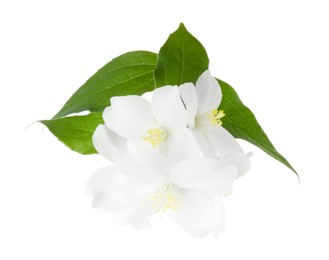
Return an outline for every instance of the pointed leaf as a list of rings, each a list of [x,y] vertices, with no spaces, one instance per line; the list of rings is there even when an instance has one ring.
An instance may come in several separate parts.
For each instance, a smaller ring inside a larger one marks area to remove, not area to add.
[[[282,163],[292,170],[298,177],[298,175],[294,168],[290,164],[275,148],[272,144],[267,136],[257,121],[254,115],[249,108],[244,105],[235,91],[231,86],[223,81],[219,80],[218,81],[222,89],[223,97],[219,108],[225,111],[225,117],[222,117],[223,127],[231,133],[234,137],[243,139],[255,145],[264,151],[268,154]]]
[[[104,108],[110,104],[110,98],[114,96],[129,95],[140,95],[148,91],[154,90],[154,85],[153,72],[156,65],[157,56],[155,53],[144,51],[134,51],[122,55],[112,60],[98,71],[82,86],[77,90],[65,104],[61,110],[53,118],[59,118],[70,114],[88,110],[92,112],[100,112],[104,110]]]
[[[103,123],[102,114],[100,113],[92,113],[82,116],[75,116],[49,120],[45,120],[39,121],[42,123],[62,142],[71,149],[84,155],[97,153],[93,145],[92,140],[92,136],[95,130],[98,125]]]
[[[166,85],[179,85],[183,83],[190,82],[195,83],[197,79],[204,71],[208,69],[209,61],[206,51],[200,42],[188,32],[183,24],[180,24],[179,28],[173,33],[169,37],[166,42],[160,50],[158,57],[158,62],[154,73],[155,79],[156,87],[160,87]]]

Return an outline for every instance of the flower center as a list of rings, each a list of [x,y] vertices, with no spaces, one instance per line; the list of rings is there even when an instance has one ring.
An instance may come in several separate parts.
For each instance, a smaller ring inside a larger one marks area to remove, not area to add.
[[[160,212],[164,213],[169,210],[171,210],[175,211],[179,208],[180,204],[179,198],[179,194],[178,190],[176,186],[170,183],[169,183],[161,185],[161,186],[154,192],[150,195],[149,199],[151,203],[151,207],[157,211],[155,212]]]
[[[200,127],[215,126],[221,126],[222,124],[221,117],[222,119],[225,115],[224,111],[222,110],[215,109],[213,110],[205,113],[201,115],[196,117],[195,123],[197,127],[202,128]]]
[[[161,128],[155,128],[147,131],[145,135],[143,136],[143,140],[146,141],[147,141],[154,147],[158,145],[166,139],[167,135],[167,131]]]

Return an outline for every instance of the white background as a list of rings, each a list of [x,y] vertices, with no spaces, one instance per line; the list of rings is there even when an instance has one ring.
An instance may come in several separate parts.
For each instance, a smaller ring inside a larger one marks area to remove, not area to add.
[[[329,259],[329,212],[328,129],[329,47],[329,8],[326,1],[315,0],[237,1],[154,1],[30,1],[0,1],[0,73],[1,99],[0,228],[0,259],[80,259],[160,259]],[[300,186],[294,174],[281,164],[245,142],[241,142],[245,150],[253,152],[251,172],[236,182],[232,195],[225,198],[227,217],[226,229],[217,241],[212,238],[194,239],[165,217],[153,219],[153,227],[145,231],[136,231],[129,227],[117,227],[108,214],[92,209],[89,198],[84,194],[84,185],[96,169],[108,164],[101,156],[83,156],[69,150],[38,123],[24,129],[33,121],[51,118],[77,88],[102,66],[113,58],[128,51],[142,49],[157,52],[170,33],[176,30],[180,22],[184,22],[188,30],[202,42],[208,52],[212,74],[232,84],[246,105],[250,107],[274,144],[299,172],[301,180]]]

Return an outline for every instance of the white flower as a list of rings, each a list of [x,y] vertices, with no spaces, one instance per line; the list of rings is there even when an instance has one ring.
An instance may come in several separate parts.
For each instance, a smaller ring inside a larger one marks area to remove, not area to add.
[[[239,144],[231,134],[220,125],[222,125],[221,118],[225,116],[224,111],[218,110],[222,97],[221,89],[216,79],[211,76],[209,71],[207,69],[198,79],[195,86],[191,83],[186,83],[178,87],[187,112],[187,116],[188,126],[192,131],[196,139],[205,158],[219,158],[223,161],[226,161],[232,163],[238,167],[238,176],[243,175],[250,167],[249,155],[246,156]]]
[[[128,140],[126,144],[118,150],[115,159],[115,166],[105,167],[96,172],[87,184],[87,191],[94,197],[93,202],[94,207],[102,209],[107,212],[111,212],[118,223],[124,225],[131,225],[136,228],[143,229],[149,226],[149,217],[155,213],[168,214],[172,219],[192,236],[201,237],[210,234],[217,236],[221,233],[224,225],[224,212],[221,197],[231,189],[236,176],[236,167],[215,159],[204,159],[184,160],[180,162],[173,163],[165,156],[145,150]]]
[[[231,191],[235,179],[249,169],[250,163],[237,141],[221,125],[221,119],[224,115],[223,111],[217,110],[222,98],[220,86],[207,70],[199,78],[195,86],[189,82],[180,86],[167,86],[156,89],[152,92],[151,102],[140,96],[111,97],[111,106],[106,108],[103,113],[104,125],[99,125],[93,135],[93,143],[97,151],[112,162],[113,166],[103,168],[96,172],[87,184],[87,190],[94,197],[93,202],[94,207],[102,209],[113,214],[115,220],[122,225],[131,225],[136,228],[143,229],[149,226],[149,219],[154,213],[167,214],[186,231],[196,237],[200,237],[211,234],[217,237],[224,228],[224,213],[221,197]]]
[[[103,113],[103,118],[107,128],[113,131],[110,132],[104,129],[102,131],[103,135],[108,135],[110,139],[114,139],[118,140],[122,137],[132,141],[145,148],[166,155],[174,160],[179,160],[180,158],[176,150],[171,148],[178,142],[183,146],[188,146],[194,143],[197,145],[192,134],[187,128],[187,122],[186,111],[180,97],[180,94],[177,86],[167,86],[155,89],[150,102],[139,96],[135,96],[111,97],[111,106],[106,108]],[[106,149],[102,143],[102,138],[98,138],[98,131],[94,136],[94,142],[95,146],[98,151]]]

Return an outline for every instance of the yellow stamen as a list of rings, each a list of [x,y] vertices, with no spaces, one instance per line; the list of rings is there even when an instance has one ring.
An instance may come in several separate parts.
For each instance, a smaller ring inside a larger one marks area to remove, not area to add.
[[[221,117],[222,119],[225,115],[225,114],[223,110],[219,110],[215,109],[213,110],[205,113],[201,115],[197,116],[195,121],[196,127],[201,128],[207,128],[210,126],[221,126],[222,124]]]
[[[226,197],[232,194],[232,190],[224,194],[225,198]]]
[[[143,136],[143,140],[146,141],[150,142],[153,147],[157,146],[158,145],[166,139],[167,135],[167,131],[161,128],[154,128],[156,129],[151,129],[147,131],[145,135]]]
[[[148,199],[151,201],[151,207],[157,211],[155,212],[160,212],[164,213],[169,210],[171,210],[176,211],[179,207],[179,200],[178,191],[176,187],[172,184],[168,183],[163,185],[153,193],[152,193]]]
[[[210,121],[212,125],[216,125],[221,126],[222,124],[221,117],[222,119],[225,115],[224,111],[223,110],[219,110],[215,109],[213,110],[208,114],[207,115],[207,116]]]

